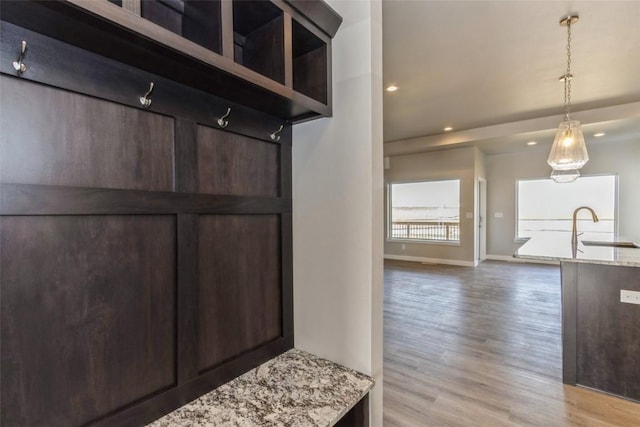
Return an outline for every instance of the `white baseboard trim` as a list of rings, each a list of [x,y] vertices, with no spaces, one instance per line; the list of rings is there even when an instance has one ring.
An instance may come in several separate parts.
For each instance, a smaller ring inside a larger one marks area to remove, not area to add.
[[[526,261],[525,260],[518,258],[514,258],[513,256],[497,255],[493,255],[487,254],[486,257],[487,260],[494,260],[498,261],[515,262],[523,263]]]
[[[527,263],[542,264],[555,265],[559,265],[559,261],[542,260],[528,259],[516,258],[512,256],[498,255],[491,255],[487,254],[486,257],[487,260],[493,260],[510,262],[519,263]]]
[[[460,266],[473,267],[478,264],[471,261],[466,261],[446,259],[441,259],[421,257],[399,255],[385,254],[384,257],[385,259],[394,260],[407,261],[418,262],[428,264],[439,264]]]

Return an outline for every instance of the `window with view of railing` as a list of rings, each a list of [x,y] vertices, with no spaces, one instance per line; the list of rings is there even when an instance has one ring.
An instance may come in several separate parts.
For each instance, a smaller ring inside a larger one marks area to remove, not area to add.
[[[427,181],[404,183],[390,183],[389,189],[390,214],[388,232],[388,239],[395,240],[439,241],[460,242],[459,203],[459,180],[444,180],[442,181]]]
[[[398,222],[392,222],[391,238],[396,239],[410,239],[433,240],[444,240],[459,241],[459,222],[442,222],[438,221],[420,222]]]

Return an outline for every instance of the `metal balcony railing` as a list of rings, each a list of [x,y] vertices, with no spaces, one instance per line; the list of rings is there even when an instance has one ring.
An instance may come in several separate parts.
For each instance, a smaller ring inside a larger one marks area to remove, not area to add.
[[[393,222],[391,229],[391,239],[422,240],[460,241],[460,227],[459,222],[427,221],[414,221],[412,222]]]

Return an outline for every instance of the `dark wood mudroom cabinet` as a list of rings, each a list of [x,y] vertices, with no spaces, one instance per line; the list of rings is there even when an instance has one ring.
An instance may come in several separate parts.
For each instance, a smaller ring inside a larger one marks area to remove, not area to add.
[[[331,114],[330,45],[341,19],[322,2],[276,1],[74,0],[52,2],[1,2],[0,147],[1,422],[2,426],[142,425],[293,347],[291,203],[291,123]]]

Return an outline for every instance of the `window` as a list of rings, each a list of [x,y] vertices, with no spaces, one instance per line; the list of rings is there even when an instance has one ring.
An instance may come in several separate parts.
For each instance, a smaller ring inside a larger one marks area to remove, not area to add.
[[[603,175],[601,176],[584,176],[573,182],[558,184],[549,179],[519,180],[517,184],[517,234],[518,238],[532,237],[541,233],[572,233],[572,216],[575,209],[581,206],[591,207],[597,214],[600,222],[594,223],[589,212],[581,211],[578,216],[578,231],[584,232],[583,239],[588,240],[611,240],[616,234],[616,175]]]
[[[460,228],[459,224],[460,210],[459,194],[460,180],[445,180],[443,181],[431,181],[404,183],[390,183],[389,188],[390,214],[388,238],[398,240],[460,242]]]

